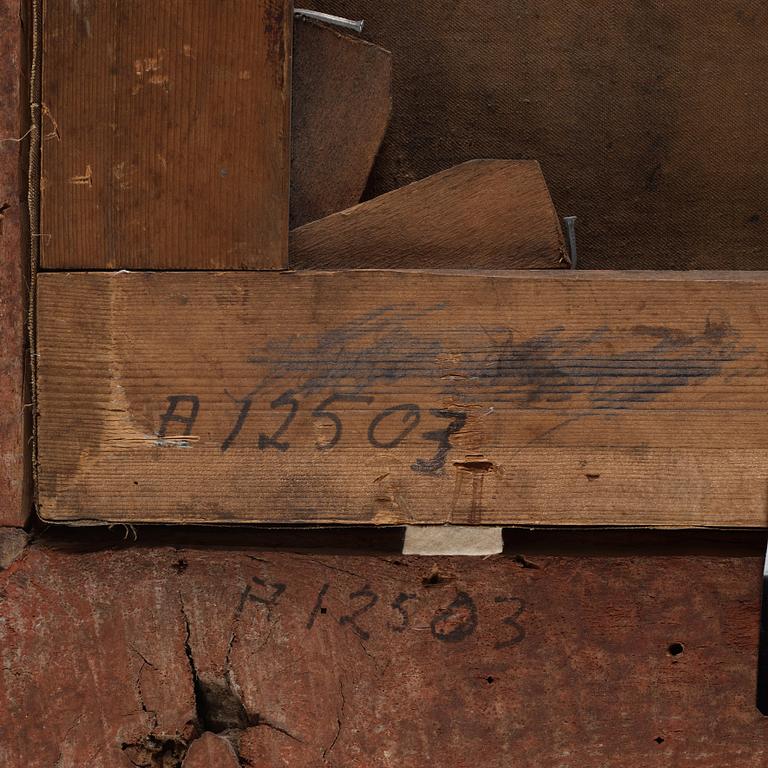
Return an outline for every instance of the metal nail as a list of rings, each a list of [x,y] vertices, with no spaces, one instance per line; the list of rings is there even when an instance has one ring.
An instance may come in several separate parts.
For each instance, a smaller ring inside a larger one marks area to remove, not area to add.
[[[575,225],[577,218],[576,216],[565,216],[564,221],[568,237],[568,242],[570,255],[571,269],[575,270],[577,266],[577,258],[576,235]]]
[[[329,14],[306,9],[296,8],[293,15],[312,19],[330,24],[345,29],[361,33],[364,25],[364,20],[353,20]]]

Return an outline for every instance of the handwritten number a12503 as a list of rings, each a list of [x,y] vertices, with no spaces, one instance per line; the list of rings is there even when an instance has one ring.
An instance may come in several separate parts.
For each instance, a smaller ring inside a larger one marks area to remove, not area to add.
[[[337,414],[328,409],[334,402],[357,402],[369,404],[373,401],[373,396],[334,393],[314,409],[312,413],[313,417],[318,418],[325,418],[330,420],[334,424],[335,432],[331,438],[324,442],[316,442],[317,449],[321,451],[329,450],[336,446],[341,438],[343,430],[341,420]]]
[[[457,643],[471,636],[475,631],[478,621],[476,604],[466,592],[460,591],[449,605],[445,608],[437,611],[431,623],[430,628],[433,636],[440,641],[448,643]]]
[[[410,616],[404,605],[407,601],[416,599],[417,595],[401,592],[391,604],[391,607],[399,613],[401,618],[401,622],[400,625],[389,624],[390,628],[395,632],[400,633],[406,630],[410,625]]]
[[[291,424],[295,417],[299,407],[299,402],[292,396],[295,394],[293,390],[288,390],[270,403],[270,408],[275,410],[284,406],[290,406],[290,410],[281,424],[275,432],[270,436],[263,433],[259,433],[258,444],[258,449],[263,450],[270,448],[274,448],[279,451],[283,452],[287,451],[290,445],[287,441],[283,442],[279,440]]]
[[[373,447],[381,449],[391,449],[398,445],[418,426],[421,417],[419,405],[408,403],[390,407],[382,411],[371,421],[368,431],[368,441]],[[383,421],[400,414],[403,426],[400,432],[388,440],[380,439],[377,434]]]
[[[363,614],[370,610],[377,604],[379,597],[376,593],[371,590],[369,585],[366,584],[363,588],[355,592],[350,593],[349,598],[353,600],[364,597],[370,598],[367,602],[348,615],[341,616],[339,619],[339,625],[350,625],[355,634],[363,640],[368,640],[370,636],[368,631],[359,626],[356,620]]]
[[[430,459],[418,459],[410,466],[413,471],[424,474],[437,474],[443,469],[447,455],[451,447],[450,437],[462,429],[466,422],[468,416],[465,412],[449,410],[429,410],[434,417],[451,420],[445,429],[426,432],[422,435],[424,439],[438,442],[436,454]]]
[[[287,584],[281,583],[268,583],[264,580],[258,577],[254,576],[251,581],[257,586],[271,591],[267,598],[253,593],[253,588],[248,584],[243,591],[238,609],[238,614],[242,612],[248,600],[258,604],[265,605],[268,609],[276,605],[279,598],[286,589]]]
[[[498,596],[494,599],[496,603],[509,603],[516,606],[511,614],[503,619],[502,623],[513,628],[513,634],[510,638],[500,641],[495,644],[495,648],[498,650],[513,646],[521,642],[525,637],[525,631],[522,625],[517,621],[527,606],[522,599],[517,597],[508,597]]]

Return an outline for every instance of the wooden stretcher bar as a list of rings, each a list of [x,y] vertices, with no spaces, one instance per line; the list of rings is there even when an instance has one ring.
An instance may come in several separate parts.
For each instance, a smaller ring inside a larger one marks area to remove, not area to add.
[[[40,275],[38,296],[39,412],[38,429],[39,509],[43,519],[67,522],[313,523],[691,526],[765,526],[768,479],[768,275],[763,273],[343,271],[242,273],[50,273]]]

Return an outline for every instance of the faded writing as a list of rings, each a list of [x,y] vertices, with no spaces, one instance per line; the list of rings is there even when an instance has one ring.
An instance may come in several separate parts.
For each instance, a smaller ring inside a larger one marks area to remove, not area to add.
[[[332,582],[326,581],[319,586],[314,602],[308,610],[305,628],[310,633],[321,618],[328,617],[363,641],[371,639],[375,627],[384,628],[394,634],[401,634],[413,628],[416,622],[425,623],[433,640],[451,645],[466,641],[476,633],[480,625],[479,610],[475,598],[461,589],[441,601],[440,605],[426,616],[418,594],[401,591],[389,602],[367,582],[355,589],[335,595],[336,601],[342,600],[347,609],[334,617],[329,610],[328,601],[333,591]],[[265,607],[269,615],[291,596],[290,585],[282,582],[272,582],[253,576],[242,592],[236,612],[240,616],[249,604]],[[505,628],[510,630],[493,645],[498,650],[507,649],[522,642],[526,634],[520,619],[526,608],[526,602],[520,597],[499,595],[493,598],[494,604],[510,604],[510,614],[495,619],[496,631]],[[383,623],[373,618],[378,611],[385,611],[388,617]]]
[[[411,439],[434,444],[432,456],[414,457],[409,467],[418,474],[442,473],[454,436],[466,425],[467,413],[461,406],[480,402],[506,404],[522,410],[567,408],[576,416],[597,412],[618,413],[644,404],[722,373],[731,377],[750,373],[731,366],[753,350],[740,344],[740,334],[724,319],[707,319],[698,334],[662,325],[632,325],[617,332],[605,327],[574,334],[557,325],[532,338],[522,339],[509,327],[483,327],[477,331],[477,343],[457,351],[444,349],[445,329],[425,333],[422,321],[426,316],[448,310],[443,303],[420,309],[413,304],[383,306],[306,340],[297,338],[269,340],[262,351],[247,359],[267,373],[246,393],[236,396],[226,391],[234,406],[229,431],[221,436],[220,451],[228,452],[246,431],[255,429],[249,422],[255,401],[283,416],[274,431],[251,431],[246,445],[262,450],[284,452],[291,448],[291,427],[301,408],[309,408],[313,417],[324,421],[331,428],[327,436],[315,440],[315,449],[328,452],[344,442],[345,426],[342,411],[351,404],[374,406],[377,392],[394,382],[428,380],[433,398],[458,404],[456,408],[430,408],[411,402],[392,405],[373,413],[367,424],[367,443],[378,450],[391,450]],[[169,394],[156,434],[163,439],[174,424],[188,437],[205,406],[195,394]]]

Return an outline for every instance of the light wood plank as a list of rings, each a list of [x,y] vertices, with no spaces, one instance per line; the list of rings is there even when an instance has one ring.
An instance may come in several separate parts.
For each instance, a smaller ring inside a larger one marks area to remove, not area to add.
[[[361,268],[417,268],[544,269],[567,265],[565,247],[558,217],[538,161],[474,160],[290,231],[290,263],[292,267],[310,269]]]
[[[78,2],[43,0],[43,114],[41,261],[44,268],[265,269],[287,266],[289,168],[291,4],[286,0],[82,0]]]
[[[676,526],[765,526],[768,477],[768,275],[757,273],[464,272],[362,271],[228,274],[155,273],[43,274],[39,286],[39,412],[40,512],[45,519],[63,521],[433,523]]]

